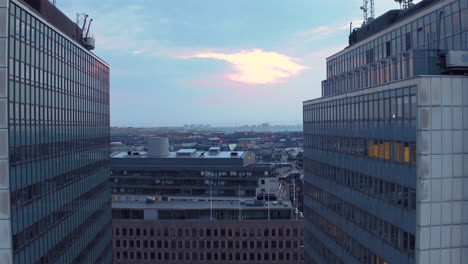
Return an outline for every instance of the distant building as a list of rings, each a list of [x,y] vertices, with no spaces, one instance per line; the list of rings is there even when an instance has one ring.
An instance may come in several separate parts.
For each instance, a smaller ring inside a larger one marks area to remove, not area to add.
[[[337,264],[366,263],[379,264],[468,263],[468,187],[467,183],[468,145],[468,77],[462,75],[468,74],[468,0],[424,0],[406,10],[392,10],[351,32],[349,47],[327,58],[327,80],[323,81],[321,98],[303,102],[305,144],[304,157],[305,179],[304,201],[306,225],[305,240],[306,264]]]
[[[215,146],[206,151],[198,151],[194,149],[182,149],[175,152],[168,152],[168,139],[152,138],[149,143],[148,152],[136,153],[120,153],[112,157],[113,207],[114,263],[218,263],[226,261],[233,263],[303,263],[303,219],[288,200],[277,200],[284,195],[275,174],[274,165],[256,164],[254,153],[241,151],[222,151]]]
[[[94,39],[81,39],[81,29],[50,2],[46,0],[0,0],[0,264],[49,263],[112,263],[111,199],[109,179],[109,65],[88,50]]]
[[[112,194],[117,195],[131,194],[140,195],[151,195],[160,197],[177,196],[196,196],[243,197],[255,197],[258,179],[264,177],[275,177],[274,165],[264,164],[255,164],[255,156],[252,152],[238,151],[222,151],[217,147],[213,147],[206,151],[199,151],[195,149],[182,149],[175,152],[168,152],[168,142],[163,145],[149,146],[148,152],[121,152],[113,155],[111,159],[112,168],[111,177],[113,187]]]

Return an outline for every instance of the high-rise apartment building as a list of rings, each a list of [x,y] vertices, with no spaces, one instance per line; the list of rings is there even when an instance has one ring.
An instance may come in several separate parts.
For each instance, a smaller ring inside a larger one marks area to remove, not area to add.
[[[322,84],[322,97],[303,103],[305,143],[304,161],[305,171],[305,263],[350,264],[356,263],[377,264],[468,263],[468,76],[468,0],[425,0],[405,10],[392,10],[377,18],[367,21],[362,27],[351,32],[348,47],[327,59],[327,78]]]
[[[81,37],[81,29],[47,0],[0,0],[0,264],[45,263],[112,263],[112,242],[110,190],[108,178],[110,173],[109,144],[109,66],[86,48]]]

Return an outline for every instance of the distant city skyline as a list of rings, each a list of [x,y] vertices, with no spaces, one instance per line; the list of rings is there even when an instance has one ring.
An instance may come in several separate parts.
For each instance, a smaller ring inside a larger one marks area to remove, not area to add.
[[[294,125],[302,123],[302,101],[320,96],[321,82],[325,75],[325,57],[345,47],[350,21],[357,27],[362,19],[361,1],[308,1],[304,0],[282,1],[163,1],[59,0],[56,5],[70,18],[75,19],[77,13],[84,12],[94,19],[91,30],[96,38],[96,54],[106,60],[112,66],[111,79],[111,126],[179,126],[189,123],[208,123],[214,126],[235,126],[241,124],[250,125],[267,122],[274,124]],[[398,8],[398,4],[391,0],[376,0],[376,12],[378,16],[391,8]]]

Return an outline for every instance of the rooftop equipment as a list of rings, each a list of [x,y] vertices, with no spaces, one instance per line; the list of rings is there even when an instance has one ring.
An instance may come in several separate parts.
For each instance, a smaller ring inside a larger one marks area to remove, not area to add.
[[[363,4],[360,8],[362,11],[363,9],[363,20],[364,18],[363,24],[365,24],[372,21],[374,19],[375,15],[374,0],[363,0]]]
[[[401,9],[407,9],[413,6],[414,4],[413,5],[413,0],[395,0],[396,3],[397,1],[400,5]]]
[[[169,141],[167,137],[150,137],[148,141],[148,156],[151,158],[156,158],[165,157],[169,155]]]
[[[219,154],[220,150],[221,150],[220,147],[210,147],[209,150],[208,154],[211,155],[215,155]]]
[[[78,13],[77,16],[76,24],[79,25],[82,19],[84,21],[80,30],[80,39],[84,47],[89,50],[94,50],[95,46],[95,39],[94,37],[89,35],[90,27],[93,20],[94,19],[90,19],[89,23],[87,24],[88,15],[84,13]],[[87,25],[86,33],[85,34],[85,29]]]
[[[176,157],[189,157],[193,156],[196,152],[198,150],[194,149],[181,149],[176,152]]]

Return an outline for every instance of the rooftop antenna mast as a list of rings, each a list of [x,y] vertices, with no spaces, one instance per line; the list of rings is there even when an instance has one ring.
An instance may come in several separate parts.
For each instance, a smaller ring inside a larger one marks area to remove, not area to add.
[[[413,4],[413,2],[412,4],[413,0],[395,0],[396,3],[397,1],[400,5],[401,10],[402,9],[406,9],[410,8]]]
[[[375,5],[374,0],[363,0],[363,3],[360,9],[363,10],[363,19],[364,19],[363,23],[365,24],[371,21],[375,16]]]
[[[85,47],[89,50],[93,50],[95,47],[95,41],[94,37],[89,35],[91,23],[92,23],[93,19],[90,19],[88,23],[88,15],[84,13],[77,13],[76,22],[76,26],[77,24],[79,28],[80,27],[78,34],[79,35],[79,39]]]

